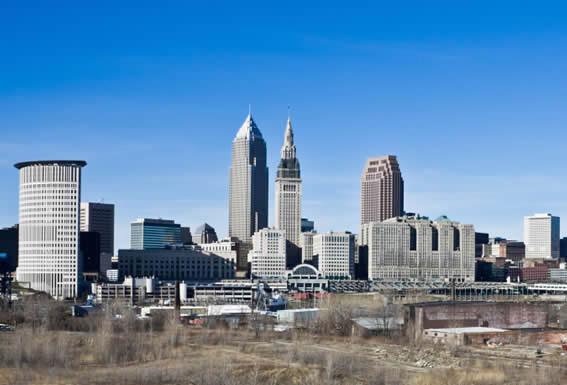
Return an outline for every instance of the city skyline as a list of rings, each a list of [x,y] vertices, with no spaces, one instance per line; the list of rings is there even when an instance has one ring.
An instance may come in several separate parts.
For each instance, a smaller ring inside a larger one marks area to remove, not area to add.
[[[5,54],[12,59],[0,63],[0,125],[3,137],[0,147],[0,176],[5,187],[0,192],[0,227],[11,226],[18,221],[18,179],[13,163],[36,159],[85,159],[90,165],[84,171],[83,202],[105,201],[116,205],[116,249],[128,246],[130,222],[139,217],[168,218],[193,228],[206,221],[216,228],[220,238],[227,235],[227,184],[231,140],[249,104],[267,142],[269,185],[273,187],[281,143],[281,125],[290,103],[301,154],[303,185],[302,214],[316,221],[319,232],[359,230],[360,171],[368,157],[396,154],[404,171],[406,210],[435,218],[443,214],[496,236],[522,240],[523,216],[545,211],[566,218],[563,144],[567,119],[563,106],[566,80],[560,75],[565,64],[565,28],[558,12],[521,8],[492,8],[491,13],[447,7],[443,16],[425,7],[371,9],[362,13],[355,9],[311,8],[291,16],[284,6],[274,9],[262,7],[214,9],[149,10],[122,8],[110,13],[102,7],[85,13],[81,8],[3,8],[0,30],[12,38],[5,44]],[[122,16],[126,11],[132,18],[126,31]],[[272,203],[268,204],[270,227],[275,217]],[[529,23],[514,23],[514,17],[529,19]],[[197,22],[181,15],[200,14]],[[253,18],[256,23],[241,23],[242,18]],[[203,28],[214,23],[225,24],[217,28]],[[60,29],[48,28],[54,22]]]

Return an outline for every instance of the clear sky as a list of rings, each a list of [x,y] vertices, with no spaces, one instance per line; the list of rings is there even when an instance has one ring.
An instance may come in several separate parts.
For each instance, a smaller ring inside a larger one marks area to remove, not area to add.
[[[179,1],[18,2],[18,9],[5,2],[0,4],[0,226],[10,226],[18,221],[18,174],[14,162],[39,159],[85,159],[89,165],[84,169],[82,200],[116,203],[116,247],[129,246],[129,222],[138,217],[166,217],[193,228],[207,220],[222,237],[228,233],[228,180],[232,141],[251,104],[254,117],[267,142],[270,178],[273,182],[284,134],[288,105],[292,105],[292,119],[303,180],[303,215],[315,220],[317,231],[359,230],[360,174],[367,157],[397,154],[406,186],[406,210],[434,217],[443,214],[496,236],[522,239],[523,216],[545,211],[567,218],[566,142],[567,130],[567,7],[559,2],[468,2],[469,6],[455,6],[456,2],[247,2]],[[270,186],[270,225],[273,221],[273,183]]]

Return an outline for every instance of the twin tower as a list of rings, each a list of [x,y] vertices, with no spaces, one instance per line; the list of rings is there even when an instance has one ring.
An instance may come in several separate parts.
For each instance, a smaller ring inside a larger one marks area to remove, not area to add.
[[[268,172],[266,150],[266,144],[258,127],[249,113],[232,143],[232,161],[230,169],[229,206],[229,236],[238,238],[242,243],[251,244],[251,237],[255,232],[268,227]],[[293,133],[290,119],[288,119],[284,137],[284,142],[281,152],[281,160],[278,167],[275,185],[275,229],[285,230],[287,240],[298,246],[301,227],[301,187],[300,166],[296,156]]]

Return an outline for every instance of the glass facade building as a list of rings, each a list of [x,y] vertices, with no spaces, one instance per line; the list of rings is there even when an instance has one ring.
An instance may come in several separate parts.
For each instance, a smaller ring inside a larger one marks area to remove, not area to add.
[[[167,246],[181,243],[181,228],[180,224],[176,224],[173,220],[140,218],[131,223],[131,235],[130,248],[139,250],[146,249],[160,249]]]

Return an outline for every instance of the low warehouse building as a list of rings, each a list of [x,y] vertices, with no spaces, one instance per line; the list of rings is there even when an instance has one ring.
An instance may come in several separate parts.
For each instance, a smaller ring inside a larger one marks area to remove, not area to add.
[[[549,315],[552,304],[539,302],[524,303],[514,302],[431,302],[412,304],[408,305],[406,328],[409,337],[416,339],[421,338],[424,330],[429,329],[484,327],[504,329],[544,329],[550,326]]]

